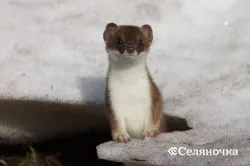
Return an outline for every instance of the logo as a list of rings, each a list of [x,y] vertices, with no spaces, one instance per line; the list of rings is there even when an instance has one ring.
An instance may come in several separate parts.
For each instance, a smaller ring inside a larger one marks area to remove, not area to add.
[[[235,156],[239,154],[237,153],[239,153],[237,149],[192,149],[184,147],[178,147],[180,148],[175,147],[171,147],[167,152],[171,155],[178,155],[185,156],[183,155],[192,156],[214,156],[223,155],[230,156],[228,155]]]
[[[172,155],[177,155],[177,147],[171,147],[168,151],[169,154]]]

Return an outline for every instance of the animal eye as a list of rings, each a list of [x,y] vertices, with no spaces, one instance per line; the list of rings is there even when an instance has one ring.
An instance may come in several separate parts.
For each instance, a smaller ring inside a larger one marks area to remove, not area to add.
[[[143,41],[141,40],[139,40],[138,43],[139,46],[143,46]]]
[[[120,38],[118,38],[118,42],[117,40],[118,45],[122,45],[123,44],[123,40]]]

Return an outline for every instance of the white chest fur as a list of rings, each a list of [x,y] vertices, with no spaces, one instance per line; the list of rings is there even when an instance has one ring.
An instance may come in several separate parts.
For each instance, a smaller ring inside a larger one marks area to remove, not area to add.
[[[123,124],[127,131],[130,136],[141,138],[143,135],[145,121],[149,116],[151,105],[150,84],[145,65],[138,65],[133,67],[121,69],[121,68],[117,69],[117,67],[110,67],[109,78],[109,87],[111,100],[111,104],[114,112],[117,119],[123,122]]]

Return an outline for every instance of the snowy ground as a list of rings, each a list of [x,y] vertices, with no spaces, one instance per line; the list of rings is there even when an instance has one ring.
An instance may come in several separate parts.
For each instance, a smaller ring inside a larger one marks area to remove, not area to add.
[[[119,24],[130,24],[141,25],[146,23],[152,26],[154,33],[154,41],[148,63],[152,74],[161,89],[165,99],[168,113],[186,118],[193,128],[200,128],[204,127],[219,128],[227,127],[244,132],[250,132],[250,57],[249,53],[250,39],[250,0],[171,0],[158,1],[142,0],[132,1],[118,0],[101,1],[95,0],[88,1],[76,0],[9,0],[0,2],[0,93],[2,97],[21,98],[45,98],[70,102],[93,101],[97,103],[103,103],[104,78],[106,73],[107,61],[102,34],[107,23],[112,22]]]

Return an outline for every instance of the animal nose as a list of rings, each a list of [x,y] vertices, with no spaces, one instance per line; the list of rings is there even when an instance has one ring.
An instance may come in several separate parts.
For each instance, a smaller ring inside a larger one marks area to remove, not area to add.
[[[135,48],[133,47],[128,47],[127,49],[128,53],[133,53],[135,50]]]

